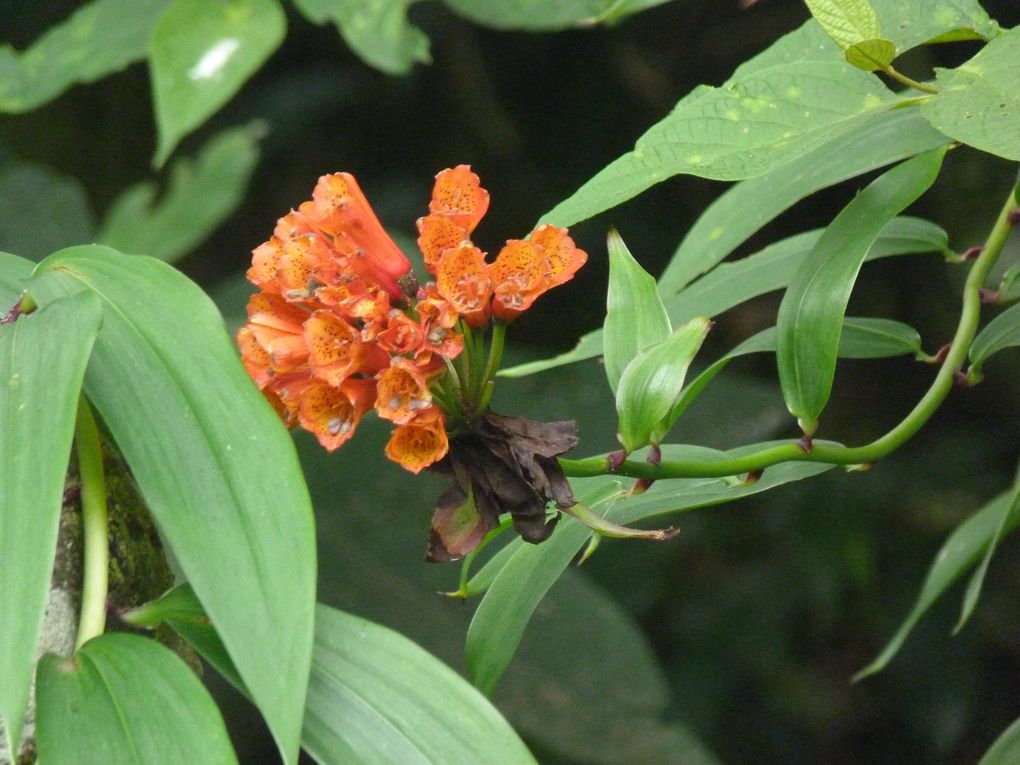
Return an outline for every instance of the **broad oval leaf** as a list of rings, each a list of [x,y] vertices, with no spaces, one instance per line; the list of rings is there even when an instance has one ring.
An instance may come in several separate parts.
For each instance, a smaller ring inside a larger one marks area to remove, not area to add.
[[[344,2],[336,0],[295,0],[295,5],[304,16],[316,24],[334,23],[344,39],[354,52],[367,63],[389,74],[400,75],[408,73],[416,62],[430,63],[429,41],[423,32],[409,23],[407,17],[408,7],[417,0],[375,0],[371,2]]]
[[[936,69],[936,82],[941,91],[938,96],[925,101],[921,110],[933,126],[952,138],[984,151],[1015,161],[1020,160],[1020,97],[1015,86],[1016,73],[1020,65],[1020,28],[1015,28],[993,39],[970,60],[952,70]]]
[[[814,18],[836,44],[845,49],[863,41],[881,36],[882,32],[877,14],[868,0],[804,0]]]
[[[626,452],[631,452],[650,443],[658,444],[676,420],[671,414],[682,389],[687,370],[701,346],[712,324],[707,317],[698,317],[678,328],[669,338],[645,350],[627,366],[620,381],[616,397],[616,406],[619,417],[618,437]]]
[[[8,46],[0,47],[0,112],[24,112],[33,109],[51,100],[76,83],[91,83],[145,57],[151,32],[159,17],[173,0],[93,0],[78,9],[66,20],[50,29],[29,48],[20,54]]]
[[[645,349],[666,339],[672,331],[671,324],[656,288],[656,282],[633,257],[618,233],[614,230],[609,233],[607,244],[610,270],[607,298],[607,313],[603,328],[605,369],[611,390],[616,393],[620,379],[626,367]]]
[[[940,149],[909,160],[888,171],[859,193],[840,213],[819,239],[794,276],[781,304],[778,317],[777,359],[784,398],[790,412],[798,418],[805,432],[812,433],[830,395],[844,313],[857,275],[868,251],[886,224],[930,187],[937,176],[945,150]]]
[[[259,158],[258,141],[265,131],[260,123],[246,126],[222,131],[207,142],[195,160],[183,159],[175,161],[171,168],[166,188],[161,194],[154,183],[144,182],[131,187],[116,199],[104,219],[97,238],[98,242],[127,253],[145,254],[171,263],[189,253],[215,230],[240,205]]]
[[[61,299],[0,328],[0,457],[0,590],[0,679],[0,729],[6,730],[8,742],[17,753],[36,657],[36,649],[50,585],[65,480],[74,429],[76,409],[84,372],[100,324],[101,306],[95,294],[83,293]]]
[[[884,38],[872,38],[854,44],[846,49],[845,56],[847,62],[856,67],[867,71],[884,70],[892,63],[896,54],[896,49],[893,42]]]
[[[981,374],[983,366],[989,357],[1002,350],[1020,345],[1020,304],[1016,304],[1007,309],[996,317],[980,331],[969,349],[969,354],[974,374]]]
[[[1020,761],[1020,718],[1011,724],[995,741],[979,762],[978,765],[1013,765]]]
[[[148,638],[122,633],[109,633],[87,642],[72,659],[49,654],[40,661],[37,683],[37,739],[40,761],[58,765],[87,765],[177,763],[220,765],[237,762],[219,711],[204,687],[187,665],[167,648]]]
[[[394,765],[464,763],[535,763],[534,758],[496,709],[474,688],[443,663],[399,633],[350,614],[321,605],[317,609],[316,638],[303,739],[306,750],[322,765],[390,763]]]
[[[150,49],[150,63],[156,119],[159,138],[153,164],[160,167],[182,138],[200,125],[230,99],[281,43],[286,29],[285,15],[277,0],[221,0],[217,2],[202,0],[177,0],[160,19],[153,33]]]
[[[998,496],[957,527],[943,545],[933,562],[914,606],[897,631],[874,661],[855,675],[854,679],[859,680],[883,670],[901,648],[915,625],[931,605],[969,568],[973,566],[999,530],[1002,514],[1010,505],[1013,493],[1009,491]],[[1010,512],[1004,532],[1012,531],[1020,522],[1020,504]]]
[[[104,303],[103,323],[85,377],[85,389],[124,456],[163,535],[205,607],[288,762],[296,760],[313,633],[316,562],[313,522],[309,498],[289,435],[244,370],[215,307],[195,284],[166,264],[146,257],[128,256],[99,245],[61,250],[40,263],[29,290],[43,306],[62,295],[87,289],[98,294]]]

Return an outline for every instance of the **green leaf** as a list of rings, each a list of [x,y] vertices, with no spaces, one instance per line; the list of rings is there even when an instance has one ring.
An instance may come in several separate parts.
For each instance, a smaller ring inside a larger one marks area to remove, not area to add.
[[[553,536],[540,545],[520,545],[494,577],[475,613],[466,639],[465,660],[471,680],[483,693],[490,694],[510,662],[533,613],[545,594],[590,538],[592,531],[572,518],[563,518]],[[735,485],[722,479],[682,479],[656,482],[642,494],[625,496],[619,480],[611,476],[571,480],[576,496],[594,509],[614,501],[605,517],[614,523],[627,524],[663,515],[732,501],[827,471],[832,465],[802,462],[779,465],[767,470],[756,483]],[[663,459],[719,459],[764,447],[760,444],[727,453],[696,446],[667,444],[662,447]]]
[[[87,289],[99,294],[104,304],[103,324],[85,378],[85,389],[127,461],[172,553],[200,598],[288,762],[296,760],[312,640],[316,566],[313,522],[308,495],[289,435],[244,370],[214,305],[196,285],[166,264],[146,257],[128,256],[99,245],[58,251],[40,264],[30,284],[31,293],[43,306],[60,295]]]
[[[84,188],[75,178],[60,174],[47,166],[25,162],[13,162],[4,166],[0,174],[0,249],[19,253],[33,260],[39,260],[58,249],[69,246],[93,241],[95,227],[94,218]]]
[[[1002,350],[1020,345],[1020,303],[1010,307],[997,316],[982,329],[973,342],[969,350],[969,354],[974,374],[980,375],[984,364],[988,358]]]
[[[854,680],[859,680],[882,670],[897,653],[922,615],[964,572],[973,566],[998,531],[1002,514],[1010,505],[1013,495],[1011,490],[998,496],[957,527],[943,545],[933,562],[914,606],[892,638],[874,661],[855,675]],[[1020,513],[1015,505],[1007,520],[1005,532],[1012,531],[1020,522]]]
[[[673,330],[657,291],[655,281],[633,257],[617,232],[611,230],[607,241],[610,271],[607,298],[607,313],[604,325],[604,341],[605,371],[611,389],[615,394],[625,368],[643,350],[666,339]]]
[[[155,26],[150,48],[150,66],[159,139],[153,164],[161,166],[182,138],[201,124],[231,98],[282,42],[286,27],[285,16],[277,0],[221,0],[217,2],[202,0],[176,0]]]
[[[396,632],[363,619],[322,605],[317,608],[316,640],[303,741],[306,750],[322,765],[391,763],[397,765],[412,763],[532,763],[536,762],[509,725],[489,702],[451,669],[410,640]]]
[[[1020,263],[1016,263],[1003,274],[998,291],[998,299],[1000,303],[1010,302],[1020,298]]]
[[[619,441],[628,453],[650,443],[658,444],[676,420],[670,415],[682,389],[687,370],[701,346],[712,324],[708,318],[698,317],[681,326],[668,339],[646,349],[627,366],[620,381],[616,396],[616,406],[619,417]]]
[[[37,684],[37,740],[40,760],[55,765],[108,765],[112,763],[186,763],[218,765],[237,762],[219,711],[203,685],[182,660],[159,643],[140,636],[111,632],[87,642],[72,660],[50,654],[40,660]]]
[[[787,407],[808,434],[813,432],[830,395],[843,317],[857,275],[868,251],[887,223],[931,186],[937,176],[945,150],[941,149],[909,160],[888,171],[863,190],[840,213],[819,239],[791,281],[779,310],[777,356],[781,384]]]
[[[1016,489],[1014,493],[1011,503],[1002,510],[999,522],[992,537],[988,543],[983,557],[979,565],[975,569],[966,589],[959,619],[954,629],[954,634],[960,631],[972,615],[980,596],[986,574],[999,542],[1006,528],[1006,524],[1011,516],[1016,513],[1020,513],[1020,489]]]
[[[856,67],[866,71],[885,70],[892,62],[896,56],[895,44],[890,40],[883,38],[872,38],[853,44],[845,50],[845,57],[847,62]]]
[[[24,258],[0,251],[0,317],[4,314],[18,301],[26,282],[35,264]]]
[[[612,162],[566,200],[541,219],[559,226],[571,225],[628,200],[653,185],[681,173],[719,180],[735,180],[761,175],[802,156],[840,135],[854,130],[875,113],[889,109],[897,98],[872,74],[848,68],[841,62],[806,61],[779,65],[756,71],[717,88],[699,88],[681,100],[670,114],[640,137],[634,150]]]
[[[444,4],[460,15],[476,23],[499,29],[543,30],[547,31],[591,24],[612,13],[621,0],[559,0],[553,3],[546,0],[443,0]],[[648,0],[639,0],[641,5],[656,4]]]
[[[863,41],[880,37],[882,32],[877,14],[868,0],[804,0],[815,20],[820,24],[823,29],[841,48],[846,49]]]
[[[29,111],[53,99],[74,84],[93,82],[145,57],[149,38],[158,18],[169,5],[171,0],[94,0],[79,9],[64,22],[51,28],[28,49],[20,53],[8,46],[0,47],[0,111],[17,113]]]
[[[1011,724],[996,740],[980,760],[978,765],[1013,765],[1020,760],[1020,718]]]
[[[672,322],[679,324],[699,315],[715,316],[749,299],[785,287],[817,241],[823,231],[815,230],[784,239],[755,254],[733,262],[720,265],[667,300],[667,311]],[[947,234],[935,224],[916,218],[901,216],[890,221],[868,252],[866,261],[892,256],[935,251],[946,256],[949,252]],[[502,370],[500,376],[519,377],[599,355],[603,348],[602,329],[584,335],[574,350],[549,359],[531,362]]]
[[[180,159],[173,164],[165,191],[159,195],[156,183],[146,182],[133,186],[118,197],[106,215],[97,238],[99,242],[126,253],[145,254],[171,263],[191,251],[211,234],[241,204],[259,158],[258,142],[265,129],[259,122],[247,126],[223,131],[206,142],[195,161]]]
[[[295,0],[295,5],[304,16],[316,24],[334,23],[344,39],[354,52],[368,64],[389,74],[400,75],[408,73],[416,62],[430,63],[429,42],[425,34],[408,22],[407,10],[416,0],[361,0],[354,2],[347,0]]]
[[[80,294],[59,300],[0,328],[0,383],[4,391],[0,401],[0,561],[0,624],[5,625],[0,634],[0,728],[6,729],[8,742],[17,753],[36,657],[36,648],[45,610],[53,565],[65,478],[74,429],[76,409],[84,372],[100,324],[100,301],[92,294]]]
[[[1020,160],[1020,96],[1016,89],[1016,72],[1020,64],[1020,28],[1015,28],[992,40],[967,62],[952,70],[936,69],[936,82],[942,93],[922,103],[922,111],[931,124],[950,137],[984,151],[1015,161]]]
[[[627,17],[648,9],[664,4],[671,0],[615,0],[609,8],[598,16],[593,18],[582,20],[581,24],[605,24],[610,25],[618,23]]]

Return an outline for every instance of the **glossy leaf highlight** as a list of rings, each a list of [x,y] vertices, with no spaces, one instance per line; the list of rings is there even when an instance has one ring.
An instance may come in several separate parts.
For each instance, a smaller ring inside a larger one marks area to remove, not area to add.
[[[155,166],[162,165],[181,139],[199,126],[237,92],[243,84],[264,62],[283,40],[286,24],[284,13],[277,0],[221,0],[217,2],[202,0],[176,0],[160,19],[153,33],[150,49],[150,64],[159,142],[154,159]]]

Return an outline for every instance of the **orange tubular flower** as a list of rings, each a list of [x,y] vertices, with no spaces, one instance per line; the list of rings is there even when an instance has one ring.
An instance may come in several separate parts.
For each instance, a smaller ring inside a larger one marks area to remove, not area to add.
[[[411,361],[401,357],[393,358],[391,365],[376,376],[377,393],[375,408],[379,416],[400,425],[408,422],[423,410],[432,406],[432,400],[425,373]]]
[[[339,266],[349,268],[360,277],[382,288],[394,299],[399,299],[403,292],[400,281],[411,272],[411,263],[386,233],[353,176],[348,173],[337,173],[321,177],[313,192],[313,201],[301,205],[300,212],[320,230],[331,237],[334,250],[342,256]]]
[[[265,293],[257,293],[250,298],[248,306],[249,323],[246,328],[250,331],[256,341],[268,355],[273,373],[293,371],[306,363],[308,356],[308,350],[302,336],[303,332],[302,325],[308,316],[307,312],[286,302],[276,295]]]
[[[529,308],[537,297],[549,289],[549,264],[541,246],[527,240],[510,240],[488,269],[494,286],[493,313],[497,319],[508,322],[516,318],[520,313]]]
[[[309,363],[314,374],[331,386],[340,386],[347,378],[356,373],[373,374],[389,364],[389,356],[383,349],[362,342],[360,333],[347,321],[328,310],[319,310],[311,314],[304,324],[304,340],[307,346]]]
[[[444,217],[470,234],[487,211],[489,204],[489,193],[480,186],[480,179],[471,170],[469,165],[460,165],[455,168],[445,170],[437,174],[432,197],[429,207],[430,213]]]
[[[394,430],[385,449],[386,456],[411,472],[416,474],[443,458],[448,452],[449,444],[442,412],[439,408],[434,406],[419,412],[411,421]]]
[[[587,254],[575,246],[574,242],[568,235],[567,229],[555,227],[549,224],[544,224],[534,230],[528,240],[542,247],[548,263],[548,269],[547,276],[550,288],[560,285],[570,280],[574,275],[587,260]]]
[[[455,223],[449,218],[435,213],[418,219],[417,226],[420,235],[417,241],[419,248],[423,255],[425,264],[430,273],[434,273],[439,260],[446,251],[456,247],[468,239],[468,231]]]
[[[438,264],[437,273],[437,288],[440,295],[447,300],[471,327],[483,327],[488,320],[492,293],[492,286],[488,270],[485,263],[483,252],[466,241],[456,248],[445,252]]]
[[[352,436],[360,419],[372,406],[375,391],[371,379],[350,379],[337,387],[316,379],[304,391],[300,402],[299,419],[302,427],[314,434],[321,445],[329,451],[335,450]]]

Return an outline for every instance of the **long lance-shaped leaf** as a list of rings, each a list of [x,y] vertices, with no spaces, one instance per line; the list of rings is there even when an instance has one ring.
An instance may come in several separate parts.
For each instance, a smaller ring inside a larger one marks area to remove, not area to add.
[[[808,434],[813,432],[831,391],[843,318],[854,283],[868,251],[886,224],[930,187],[937,176],[945,150],[940,149],[909,160],[887,172],[864,189],[836,218],[820,238],[793,278],[779,309],[777,356],[781,384],[787,407]]]
[[[988,358],[1002,350],[1020,345],[1020,304],[1016,304],[997,316],[982,329],[972,344],[969,352],[973,373],[980,375],[984,364]]]
[[[591,536],[591,530],[571,518],[563,518],[554,536],[540,545],[520,545],[495,575],[472,620],[466,640],[465,659],[472,682],[485,693],[490,694],[513,657],[533,612],[544,596]],[[681,479],[657,482],[643,493],[617,500],[622,490],[617,480],[610,476],[591,479],[573,479],[572,484],[579,499],[604,514],[611,522],[628,525],[634,522],[668,514],[732,501],[829,470],[832,466],[805,462],[770,467],[757,483],[736,485],[721,479]],[[715,459],[727,454],[703,447],[667,444],[662,447],[663,459]],[[603,506],[617,499],[607,512]],[[764,448],[759,444],[748,449]]]
[[[697,315],[714,316],[749,299],[787,286],[796,270],[811,251],[823,231],[815,230],[784,239],[755,254],[733,262],[720,265],[667,301],[666,307],[671,322],[681,324]],[[892,256],[926,252],[948,253],[947,234],[936,225],[916,218],[900,217],[890,221],[868,252],[865,261]],[[576,349],[552,358],[523,364],[501,371],[500,376],[519,377],[599,355],[603,347],[602,329],[584,336]]]
[[[36,657],[36,648],[46,606],[77,403],[85,369],[100,324],[101,308],[97,296],[85,293],[61,299],[0,328],[0,384],[5,392],[0,397],[0,562],[0,662],[0,722],[12,751],[17,754]],[[11,754],[9,761],[19,760]]]
[[[1013,490],[998,496],[957,527],[947,539],[935,557],[915,604],[899,628],[874,661],[855,675],[855,680],[859,680],[882,670],[900,650],[913,628],[928,609],[962,574],[976,563],[991,541],[999,533],[1002,515],[1013,500]],[[1010,512],[1005,526],[1001,533],[1008,533],[1020,525],[1020,504]]]
[[[173,0],[94,0],[79,8],[66,20],[50,29],[29,48],[20,54],[8,46],[0,47],[0,112],[24,112],[33,109],[51,100],[75,83],[91,83],[145,57],[150,36],[157,20]]]
[[[288,762],[296,761],[313,635],[315,579],[315,542],[310,502],[290,436],[244,370],[214,306],[201,290],[172,267],[150,258],[124,255],[99,245],[63,250],[42,261],[30,285],[31,294],[43,305],[61,295],[87,289],[99,295],[104,305],[103,323],[85,378],[85,388],[127,461],[163,535],[200,598]]]
[[[88,641],[72,660],[50,654],[40,661],[37,691],[37,738],[40,761],[60,765],[148,765],[152,763],[186,763],[197,765],[228,765],[237,761],[218,708],[191,669],[166,647],[149,638],[113,632]]]
[[[608,247],[610,270],[607,298],[607,315],[603,326],[605,370],[611,390],[616,393],[622,375],[629,364],[645,349],[668,338],[672,331],[672,327],[656,288],[655,279],[634,259],[623,240],[616,231],[611,231],[608,238]]]

